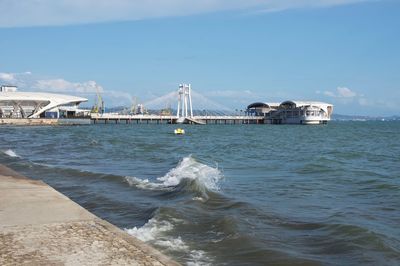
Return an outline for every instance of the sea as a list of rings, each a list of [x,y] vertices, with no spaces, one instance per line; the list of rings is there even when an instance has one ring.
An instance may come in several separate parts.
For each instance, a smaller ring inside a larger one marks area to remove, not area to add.
[[[0,162],[28,177],[44,181],[85,208],[166,254],[184,265],[400,265],[400,122],[380,121],[333,121],[326,125],[308,126],[298,125],[183,125],[186,135],[174,135],[175,125],[137,124],[102,124],[82,126],[0,126]]]

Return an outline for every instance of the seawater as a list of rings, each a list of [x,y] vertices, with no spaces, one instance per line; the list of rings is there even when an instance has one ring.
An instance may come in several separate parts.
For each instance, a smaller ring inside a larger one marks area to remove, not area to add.
[[[0,127],[0,162],[29,177],[43,180],[84,207],[186,265],[400,265],[400,122],[332,122],[328,125],[314,126],[265,125],[229,125],[183,126],[187,134],[179,136],[173,134],[174,125],[99,125],[67,127]]]

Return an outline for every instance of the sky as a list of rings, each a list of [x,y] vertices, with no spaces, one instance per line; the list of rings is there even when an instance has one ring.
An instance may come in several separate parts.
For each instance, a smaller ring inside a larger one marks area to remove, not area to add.
[[[0,0],[0,69],[0,84],[18,85],[20,91],[46,91],[83,96],[94,102],[96,90],[102,93],[107,106],[128,106],[134,102],[155,103],[175,106],[176,102],[165,96],[177,89],[180,83],[191,83],[196,96],[193,102],[194,109],[217,107],[232,109],[245,109],[251,102],[280,102],[286,100],[304,100],[323,101],[334,104],[334,113],[353,115],[400,115],[400,15],[400,0],[229,0],[113,0]]]

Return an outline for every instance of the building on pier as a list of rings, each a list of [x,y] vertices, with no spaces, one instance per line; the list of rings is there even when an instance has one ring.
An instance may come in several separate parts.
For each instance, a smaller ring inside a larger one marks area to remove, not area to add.
[[[259,102],[253,103],[248,106],[246,111],[249,115],[264,116],[265,121],[264,122],[268,124],[326,124],[330,120],[333,110],[333,105],[328,103],[311,101],[285,101],[279,104],[275,103],[263,103]]]
[[[251,104],[247,107],[246,113],[247,115],[256,116],[264,116],[272,111],[278,110],[280,103],[270,103],[256,102]]]
[[[36,92],[18,92],[16,86],[1,86],[0,95],[0,118],[67,118],[80,117],[88,115],[88,110],[79,109],[79,104],[88,101],[86,98],[60,94]]]

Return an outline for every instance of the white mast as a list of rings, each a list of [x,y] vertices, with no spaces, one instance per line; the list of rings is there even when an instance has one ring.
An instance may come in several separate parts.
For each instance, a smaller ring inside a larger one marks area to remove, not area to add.
[[[193,117],[193,112],[191,94],[191,85],[189,84],[180,84],[179,86],[178,95],[179,95],[178,99],[177,118],[181,118],[179,117],[185,118],[189,116],[189,110],[187,109],[190,109],[190,117]]]
[[[180,116],[180,112],[181,96],[181,90],[182,84],[179,85],[178,94],[178,101],[177,114],[177,118],[181,117]]]
[[[189,100],[190,110],[190,117],[193,117],[193,110],[192,105],[191,90],[191,84],[189,84],[188,87]]]

